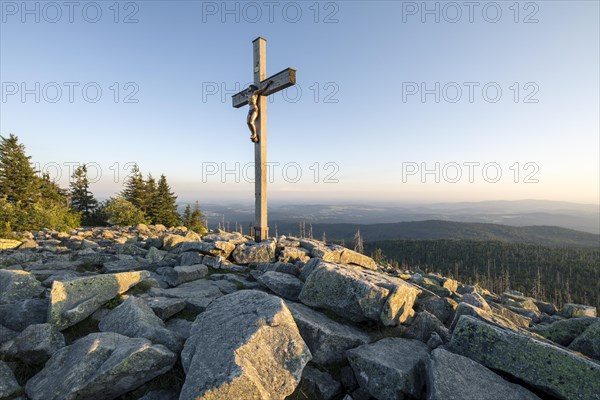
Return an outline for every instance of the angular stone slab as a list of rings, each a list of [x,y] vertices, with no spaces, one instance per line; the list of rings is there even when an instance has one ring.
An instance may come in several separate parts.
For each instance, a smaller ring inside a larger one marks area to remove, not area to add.
[[[569,345],[569,349],[577,351],[587,356],[600,361],[600,320],[595,323],[591,325]]]
[[[56,352],[41,371],[29,380],[26,385],[26,394],[33,400],[67,400],[88,399],[107,400],[115,398],[170,370],[178,357],[162,345],[154,345],[147,339],[131,338],[115,333],[93,333]]]
[[[49,304],[48,299],[29,299],[18,302],[4,305],[0,305],[0,324],[12,330],[20,332],[30,325],[35,324],[41,324],[47,322],[47,316]]]
[[[341,324],[329,318],[323,314],[308,307],[302,304],[288,302],[287,305],[297,325],[301,335],[311,352],[313,362],[323,365],[345,362],[347,350],[372,342],[368,334],[352,326]]]
[[[186,304],[184,308],[192,312],[203,312],[212,301],[224,295],[223,294],[216,283],[211,281],[201,279],[195,281],[182,284],[175,288],[167,289],[159,289],[155,288],[151,289],[149,293],[153,296],[175,298],[185,300]]]
[[[215,300],[203,313],[198,316],[192,327],[192,335],[186,342],[181,356],[184,369],[187,375],[179,400],[224,399],[283,399],[292,393],[298,384],[305,365],[311,358],[309,350],[304,342],[288,309],[280,298],[259,291],[247,290],[228,295]]]
[[[349,266],[320,261],[307,278],[299,297],[302,302],[312,307],[324,308],[352,321],[359,322],[369,320],[375,321],[387,326],[393,326],[403,322],[414,314],[412,306],[420,290],[398,278],[367,270],[360,267]]]
[[[497,327],[478,320],[469,316],[462,316],[458,322],[451,339],[450,346],[451,350],[468,357],[492,369],[504,372],[533,386],[551,395],[561,399],[597,400],[600,389],[600,365],[593,362],[577,354],[556,346],[536,340],[530,337]]]
[[[428,364],[427,373],[427,400],[447,400],[451,399],[470,400],[540,400],[537,396],[520,386],[507,381],[488,369],[469,358],[439,348],[432,351]]]
[[[39,296],[44,290],[40,282],[36,279],[34,275],[28,272],[21,270],[8,270],[0,269],[0,304],[5,304],[33,298]]]
[[[237,264],[244,264],[264,262],[272,262],[276,261],[275,252],[276,246],[275,242],[269,240],[249,246],[242,244],[238,245],[232,253],[232,257]]]
[[[45,324],[35,324],[29,326],[15,338],[13,343],[7,351],[8,355],[15,357],[28,364],[44,364],[56,351],[65,346],[65,340],[63,336],[53,325],[47,323]]]
[[[146,278],[150,277],[150,273],[146,271],[128,272],[93,276],[65,281],[53,281],[50,297],[50,305],[48,309],[48,322],[54,324],[60,331],[81,321],[90,315],[101,306],[119,294],[123,293]]]
[[[258,281],[263,284],[276,294],[286,299],[296,301],[302,289],[303,284],[299,279],[292,275],[284,273],[272,271],[268,271],[258,277]]]
[[[0,399],[7,399],[16,394],[21,388],[18,383],[11,369],[5,362],[0,360]]]
[[[425,373],[426,363],[429,353],[429,348],[421,342],[414,340],[395,338],[386,338],[377,342],[369,344],[347,351],[348,360],[358,382],[361,388],[365,390],[372,396],[379,400],[392,400],[410,398],[420,398],[423,392],[425,384]]]
[[[166,328],[163,322],[152,310],[143,299],[130,296],[124,302],[114,309],[109,312],[99,323],[99,329],[104,332],[115,332],[130,337],[146,338],[150,340],[154,343],[158,343],[163,345],[173,352],[177,353],[181,350],[182,344],[180,338],[170,330]]]

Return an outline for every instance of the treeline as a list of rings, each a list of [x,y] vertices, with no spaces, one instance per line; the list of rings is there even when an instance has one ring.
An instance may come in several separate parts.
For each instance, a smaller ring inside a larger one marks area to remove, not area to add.
[[[365,242],[365,252],[380,261],[385,261],[402,269],[420,269],[426,272],[437,272],[469,284],[477,284],[498,294],[508,289],[515,289],[536,298],[554,303],[559,306],[571,302],[593,305],[600,308],[600,248],[564,247],[550,247],[538,245],[488,241],[456,240],[386,240]]]
[[[124,190],[116,196],[103,202],[98,202],[90,190],[90,185],[85,164],[76,168],[71,178],[69,188],[63,189],[47,175],[40,176],[31,164],[31,157],[26,155],[25,146],[19,142],[17,137],[11,134],[8,138],[0,136],[0,237],[13,237],[15,232],[49,228],[65,230],[83,225],[89,226],[151,224],[161,224],[168,227],[183,225],[201,234],[206,231],[202,221],[203,217],[197,201],[193,210],[189,204],[182,215],[178,214],[176,201],[177,197],[172,191],[164,174],[156,181],[150,173],[145,180],[137,165],[125,183]]]

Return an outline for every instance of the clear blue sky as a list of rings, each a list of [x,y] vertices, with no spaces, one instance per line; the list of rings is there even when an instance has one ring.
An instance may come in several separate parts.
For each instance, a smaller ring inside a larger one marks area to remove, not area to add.
[[[422,2],[362,1],[318,2],[226,2],[188,1],[152,1],[120,2],[117,16],[114,1],[98,2],[102,15],[88,2],[77,2],[73,9],[44,2],[1,2],[0,71],[2,88],[0,135],[17,134],[34,160],[54,175],[59,165],[62,185],[67,185],[68,163],[98,163],[103,177],[91,187],[100,198],[120,191],[124,170],[115,184],[115,162],[121,170],[128,162],[137,162],[144,173],[165,174],[182,201],[253,201],[253,185],[244,181],[243,166],[253,160],[253,148],[245,122],[246,109],[232,109],[229,94],[220,90],[247,84],[252,76],[252,40],[259,36],[267,38],[268,74],[275,73],[289,66],[297,68],[301,97],[295,102],[296,90],[276,94],[269,106],[269,161],[281,163],[274,167],[274,182],[269,188],[271,199],[285,201],[372,201],[423,202],[529,198],[599,203],[599,36],[599,1],[587,1],[502,2],[479,2],[472,11],[461,3],[427,2],[429,10],[438,7],[439,15],[423,13]],[[232,173],[222,183],[220,174],[201,176],[216,165],[234,170],[240,162],[240,184]],[[423,86],[434,91],[438,81],[440,102],[435,103],[435,94],[409,94],[409,90]],[[439,184],[433,173],[422,176],[422,167],[433,170],[439,162]],[[126,96],[138,89],[135,103],[125,103]],[[477,163],[470,183],[467,162]],[[94,104],[95,86],[102,88],[102,97]],[[338,183],[322,182],[330,171]],[[302,178],[294,184],[297,165],[302,169]],[[315,163],[319,163],[319,183],[315,183]],[[73,102],[69,102],[69,85],[73,81]],[[538,183],[524,183],[529,173]],[[453,103],[459,86],[463,97]],[[118,102],[114,101],[116,81],[119,87]],[[503,176],[492,184],[498,168]],[[469,84],[473,89],[473,101],[469,102]],[[57,87],[63,95],[54,103]],[[88,91],[85,99],[81,89],[88,83]],[[30,89],[22,102],[22,88]],[[503,92],[495,103],[497,87]],[[457,165],[463,176],[457,180]]]

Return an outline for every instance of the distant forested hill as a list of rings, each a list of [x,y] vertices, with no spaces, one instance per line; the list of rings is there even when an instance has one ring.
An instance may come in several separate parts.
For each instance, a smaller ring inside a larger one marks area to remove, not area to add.
[[[352,240],[358,228],[366,241],[402,239],[423,240],[454,239],[484,241],[497,241],[535,244],[547,246],[563,246],[600,247],[600,235],[552,226],[530,226],[522,227],[485,223],[470,223],[436,220],[423,221],[369,224],[323,223],[312,224],[313,237],[321,238],[324,232],[328,240]],[[299,222],[274,221],[270,224],[271,232],[277,227],[278,233],[298,235],[299,231]],[[310,228],[310,224],[306,223],[305,231],[307,235]]]
[[[552,302],[559,305],[569,302],[594,305],[600,309],[600,248],[587,247],[553,247],[531,244],[473,240],[384,240],[365,242],[365,253],[385,258],[390,262],[404,268],[413,270],[419,268],[427,272],[439,272],[446,276],[452,276],[462,282],[480,285],[498,294],[509,288],[519,290],[537,298]]]

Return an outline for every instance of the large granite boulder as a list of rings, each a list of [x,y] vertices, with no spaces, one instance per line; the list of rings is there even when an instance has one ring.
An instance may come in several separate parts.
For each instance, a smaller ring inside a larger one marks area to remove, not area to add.
[[[148,339],[130,338],[116,333],[92,333],[57,351],[50,359],[42,370],[26,383],[26,392],[31,400],[65,400],[88,399],[107,400],[115,398],[170,370],[178,357],[162,345],[153,345]]]
[[[302,337],[309,348],[312,355],[312,361],[318,364],[323,365],[334,364],[343,362],[346,358],[346,351],[364,344],[370,343],[371,339],[366,333],[353,326],[339,323],[329,318],[323,314],[308,307],[302,304],[289,302],[287,305],[295,321]]]
[[[241,244],[236,247],[232,254],[232,256],[235,262],[243,265],[252,263],[267,262],[272,262],[276,261],[275,251],[276,249],[276,245],[274,241],[270,240],[265,240],[265,241],[252,245],[248,246],[245,244]]]
[[[21,389],[21,388],[16,379],[13,372],[10,368],[5,362],[0,360],[0,399],[8,399],[17,394]]]
[[[65,346],[65,340],[63,336],[53,325],[47,323],[45,324],[35,324],[29,326],[15,338],[12,344],[7,350],[8,355],[15,357],[28,364],[44,364],[56,351]]]
[[[123,293],[146,278],[150,277],[150,272],[142,271],[140,272],[126,272],[114,274],[108,274],[74,279],[66,281],[53,281],[50,297],[50,305],[48,309],[48,322],[53,323],[60,331],[81,321],[90,315],[101,306],[116,296]]]
[[[577,351],[587,356],[595,359],[600,361],[600,320],[591,325],[569,345],[569,349]]]
[[[452,336],[450,343],[450,350],[468,357],[492,369],[503,372],[557,398],[564,399],[596,399],[600,389],[600,365],[593,362],[586,358],[562,348],[507,330],[489,324],[469,316],[462,316],[458,322]]]
[[[369,344],[347,351],[347,357],[361,388],[367,391],[370,395],[379,400],[392,400],[409,398],[420,398],[425,388],[426,363],[429,355],[429,348],[420,341],[397,338],[386,338],[377,342]]]
[[[199,265],[181,266],[177,266],[173,268],[165,267],[162,275],[164,279],[170,286],[175,287],[179,285],[184,283],[189,282],[200,279],[204,277],[208,274],[208,268],[206,265],[198,264]]]
[[[542,336],[547,339],[566,347],[568,346],[591,325],[600,320],[600,319],[589,317],[578,317],[574,318],[566,319],[549,324],[539,324],[532,328],[531,331]]]
[[[303,284],[299,279],[292,275],[280,272],[268,271],[258,277],[258,281],[267,287],[276,294],[286,299],[296,301],[302,289]]]
[[[597,312],[596,307],[584,305],[568,303],[564,305],[561,311],[561,315],[568,318],[585,316],[592,317],[597,317]]]
[[[30,299],[8,304],[0,305],[0,324],[12,330],[20,332],[30,325],[35,324],[41,324],[47,322],[47,316],[49,304],[48,299]]]
[[[352,321],[358,322],[370,320],[375,321],[387,326],[393,326],[403,322],[414,314],[412,306],[420,290],[398,278],[367,270],[360,267],[349,266],[320,261],[307,278],[299,297],[302,302],[312,307],[324,308]]]
[[[175,298],[180,299],[185,301],[185,309],[188,311],[198,313],[203,312],[210,303],[217,298],[218,298],[224,295],[215,282],[201,279],[198,280],[182,284],[174,288],[166,289],[152,288],[149,292],[150,296],[160,297]]]
[[[466,357],[453,353],[441,348],[432,351],[427,368],[427,400],[448,400],[452,399],[469,400],[540,400],[537,396],[520,386],[509,382],[480,364]]]
[[[36,279],[34,275],[28,272],[21,270],[8,270],[0,269],[0,304],[5,304],[33,298],[39,296],[44,290],[40,282]]]
[[[334,379],[329,373],[319,370],[313,367],[307,366],[303,371],[300,383],[293,394],[286,398],[286,400],[304,400],[308,399],[315,400],[333,400],[341,391],[341,384]]]
[[[176,353],[180,351],[182,346],[181,339],[170,330],[166,328],[164,322],[155,314],[147,303],[142,299],[131,296],[114,309],[109,312],[99,323],[99,329],[104,332],[115,332],[130,337],[146,338],[155,343],[161,344]]]
[[[282,300],[278,297],[254,290],[247,290],[224,296],[212,302],[204,312],[198,316],[193,325],[190,338],[186,341],[182,354],[182,363],[187,376],[182,389],[180,399],[283,399],[294,391],[300,380],[302,371],[307,362],[311,359],[310,351],[302,339],[291,314]]]

